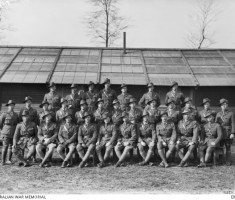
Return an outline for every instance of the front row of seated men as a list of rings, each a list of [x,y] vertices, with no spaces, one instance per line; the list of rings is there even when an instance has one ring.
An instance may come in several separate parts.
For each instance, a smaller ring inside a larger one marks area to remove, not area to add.
[[[89,112],[85,112],[82,118],[85,122],[79,127],[72,122],[72,114],[68,112],[62,119],[66,121],[58,127],[52,120],[53,116],[51,112],[45,112],[42,117],[43,121],[37,128],[36,124],[30,120],[29,113],[26,109],[22,113],[22,123],[17,124],[13,139],[13,151],[20,165],[29,166],[29,161],[34,155],[36,151],[41,160],[40,167],[44,167],[51,166],[52,155],[55,148],[63,161],[61,167],[69,167],[72,165],[71,158],[76,150],[82,161],[79,163],[79,168],[86,166],[89,157],[95,150],[99,161],[98,167],[104,167],[114,148],[118,161],[115,166],[118,167],[124,165],[126,158],[130,155],[130,151],[137,147],[143,160],[139,165],[152,165],[150,159],[155,151],[155,147],[157,147],[158,153],[162,160],[159,166],[166,168],[170,166],[170,158],[177,152],[181,161],[178,166],[185,167],[189,165],[188,161],[196,148],[198,148],[200,163],[197,167],[205,167],[210,160],[212,153],[220,144],[223,138],[221,126],[215,122],[215,117],[213,112],[209,112],[204,116],[207,121],[203,126],[199,126],[198,122],[191,120],[189,109],[182,112],[183,118],[177,125],[168,120],[168,112],[163,110],[160,114],[161,122],[156,125],[156,127],[152,124],[148,112],[144,112],[141,117],[141,123],[138,124],[130,122],[129,115],[126,111],[122,112],[120,118],[123,122],[118,126],[111,122],[111,116],[106,112],[102,117],[103,123],[95,124],[91,122],[92,116]],[[28,148],[28,155],[24,157],[24,150]],[[101,153],[104,151],[104,155]]]

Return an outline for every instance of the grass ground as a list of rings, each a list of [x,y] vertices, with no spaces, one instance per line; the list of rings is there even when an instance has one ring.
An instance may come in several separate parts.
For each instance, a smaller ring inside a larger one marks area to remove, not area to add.
[[[132,164],[125,167],[116,168],[112,165],[100,169],[96,167],[89,167],[81,169],[78,169],[77,165],[71,168],[62,169],[60,166],[61,162],[57,158],[53,167],[47,168],[39,168],[38,165],[34,165],[28,168],[19,167],[15,165],[9,166],[0,166],[0,175],[1,179],[0,184],[0,193],[23,193],[40,194],[44,193],[49,194],[64,194],[68,193],[72,194],[83,193],[135,193],[193,193],[197,194],[206,193],[222,193],[225,191],[235,191],[235,149],[233,146],[233,166],[222,166],[199,169],[194,166],[185,168],[181,168],[174,166],[170,168],[164,169],[157,166],[147,166],[141,167],[136,164]]]

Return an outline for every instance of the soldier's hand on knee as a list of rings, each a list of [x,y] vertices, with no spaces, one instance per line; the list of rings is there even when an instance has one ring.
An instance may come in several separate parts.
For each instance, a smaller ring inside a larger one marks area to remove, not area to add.
[[[86,148],[84,147],[87,147],[86,144],[85,145],[83,142],[82,147]]]
[[[152,147],[155,145],[154,141],[150,142],[149,146]]]
[[[169,144],[172,145],[175,143],[172,141],[170,141]]]
[[[146,146],[146,143],[143,141],[141,141],[141,145],[144,146]]]
[[[107,142],[105,146],[106,146],[106,147],[110,145],[110,142]]]
[[[179,140],[175,143],[180,144],[180,141]]]
[[[100,143],[101,142],[97,141],[96,145],[99,145]]]
[[[194,142],[189,142],[188,146],[189,145],[190,146],[194,144]]]
[[[234,134],[231,134],[230,137],[230,139],[233,139],[234,138]]]
[[[162,145],[164,146],[168,146],[167,145],[165,141],[162,141]]]
[[[128,142],[124,142],[124,146],[127,146],[131,143]]]
[[[215,146],[215,142],[211,142],[211,145],[214,146]]]

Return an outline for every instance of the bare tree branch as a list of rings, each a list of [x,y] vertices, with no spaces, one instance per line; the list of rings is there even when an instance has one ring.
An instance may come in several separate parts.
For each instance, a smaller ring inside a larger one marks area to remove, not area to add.
[[[195,22],[193,23],[192,23],[194,28],[190,31],[186,38],[187,44],[190,47],[199,49],[203,48],[207,48],[214,44],[215,44],[215,42],[213,38],[214,33],[211,29],[212,24],[216,21],[219,14],[219,12],[215,4],[215,0],[206,0],[208,1],[202,0],[198,0],[198,6],[195,12],[196,14],[193,16],[197,19],[193,21]]]
[[[85,19],[85,23],[86,23],[89,30],[88,35],[91,36],[92,40],[96,40],[96,42],[100,43],[105,44],[106,47],[110,47],[111,45],[115,44],[115,41],[119,39],[121,35],[122,31],[128,28],[126,21],[123,17],[119,16],[119,9],[117,8],[118,2],[118,0],[89,0],[89,1],[93,6],[93,12],[88,13],[87,17]]]

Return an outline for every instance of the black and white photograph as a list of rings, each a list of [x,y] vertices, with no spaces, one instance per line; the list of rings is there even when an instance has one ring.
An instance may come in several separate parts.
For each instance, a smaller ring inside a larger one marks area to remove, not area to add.
[[[235,28],[235,0],[0,0],[0,199],[75,199],[79,198],[100,199],[110,198],[127,199],[157,198],[164,199],[174,198],[184,199],[205,197],[209,199],[221,198],[228,199],[235,199]]]

